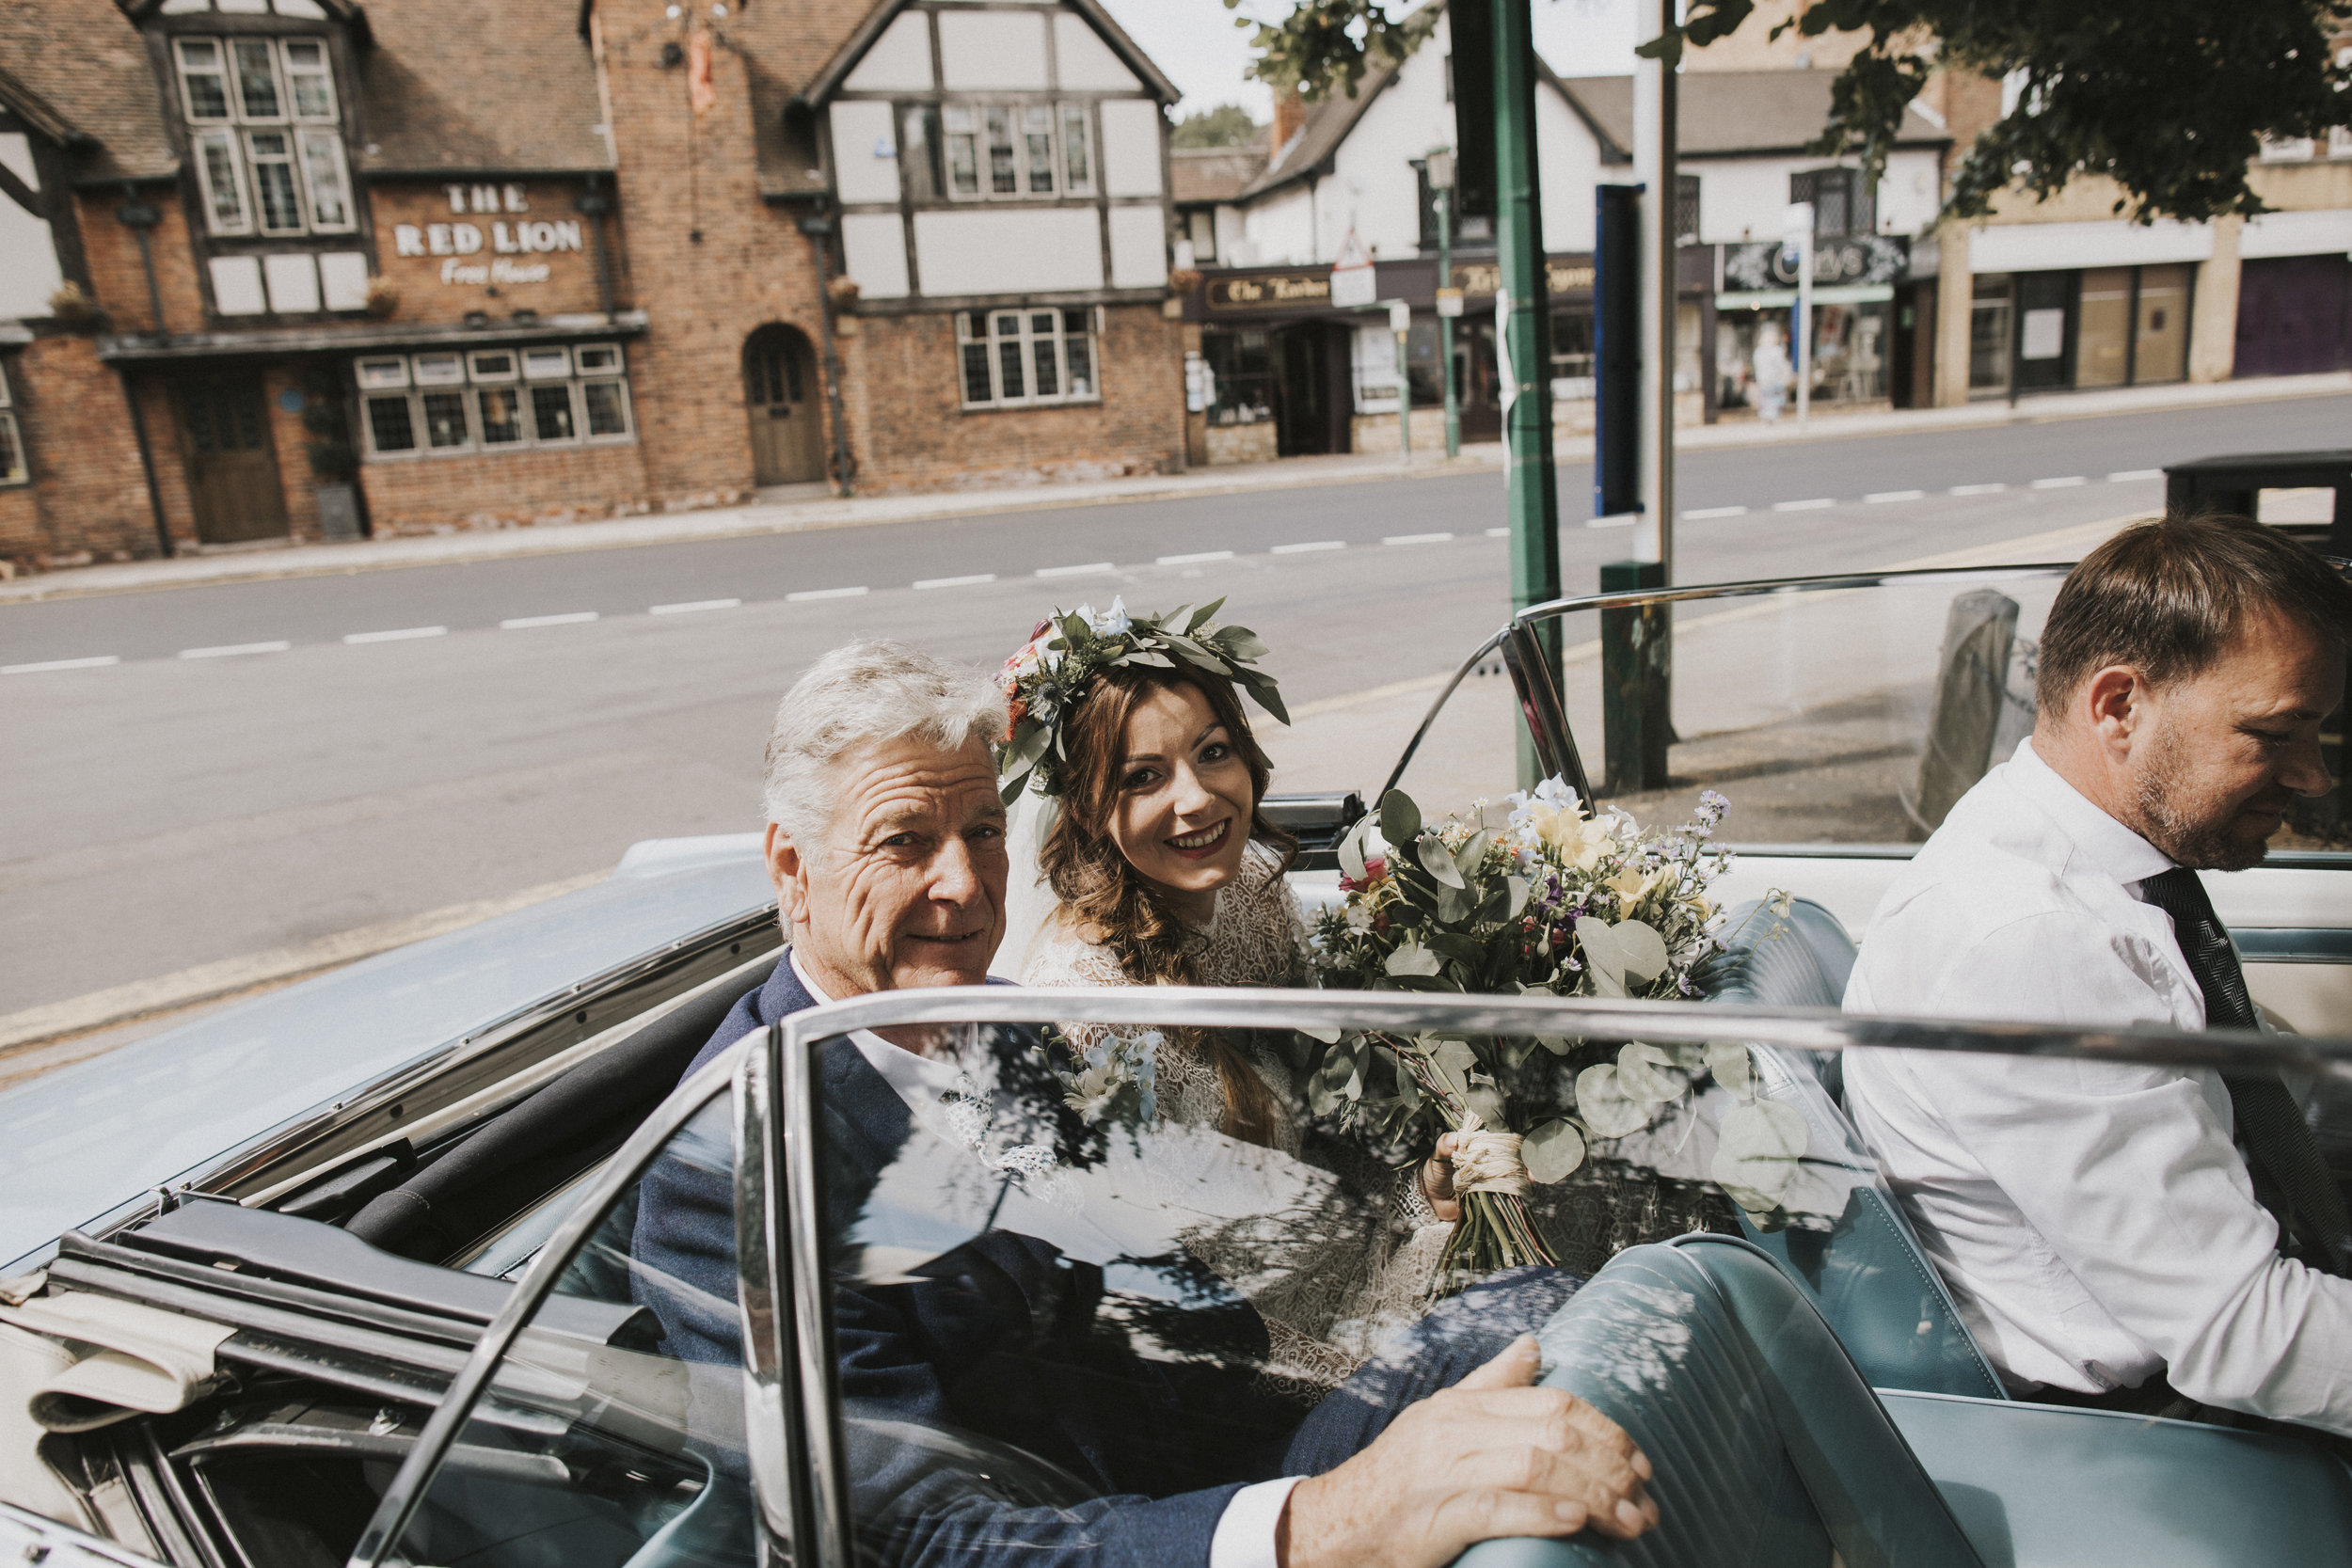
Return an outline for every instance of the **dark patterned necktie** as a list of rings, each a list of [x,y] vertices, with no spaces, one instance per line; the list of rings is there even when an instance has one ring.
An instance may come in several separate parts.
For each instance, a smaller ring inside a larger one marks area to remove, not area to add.
[[[2346,1275],[2347,1251],[2352,1251],[2352,1219],[2298,1105],[2275,1070],[2259,1069],[2221,1073],[2232,1098],[2235,1124],[2257,1173],[2274,1191],[2283,1230],[2291,1228],[2321,1254],[2330,1273]],[[2139,883],[2149,902],[2170,915],[2182,952],[2205,1001],[2208,1027],[2257,1028],[2257,1018],[2235,953],[2195,871],[2177,866]]]

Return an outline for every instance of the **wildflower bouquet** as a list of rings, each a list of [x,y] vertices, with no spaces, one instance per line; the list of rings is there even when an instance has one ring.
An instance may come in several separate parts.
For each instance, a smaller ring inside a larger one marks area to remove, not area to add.
[[[1486,803],[1431,825],[1409,796],[1394,790],[1340,846],[1344,902],[1317,917],[1314,946],[1322,984],[1338,988],[1621,997],[1698,997],[1702,963],[1718,949],[1721,917],[1707,892],[1730,857],[1709,842],[1729,802],[1708,791],[1692,819],[1670,835],[1644,830],[1620,810],[1592,816],[1560,778],[1509,798],[1507,821],[1490,829]],[[1372,1031],[1333,1039],[1309,1083],[1310,1108],[1391,1148],[1425,1159],[1443,1132],[1463,1132],[1454,1176],[1463,1209],[1438,1275],[1441,1293],[1501,1267],[1557,1261],[1529,1215],[1529,1185],[1557,1182],[1582,1165],[1592,1146],[1646,1131],[1708,1074],[1751,1100],[1745,1047],[1628,1044],[1613,1049],[1555,1037],[1409,1037]]]

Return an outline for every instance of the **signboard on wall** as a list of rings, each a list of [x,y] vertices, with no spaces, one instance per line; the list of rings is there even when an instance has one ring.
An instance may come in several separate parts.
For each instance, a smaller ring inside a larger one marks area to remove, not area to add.
[[[1210,310],[1248,310],[1311,309],[1331,304],[1331,282],[1328,271],[1299,271],[1259,276],[1213,278],[1206,283],[1206,304]]]
[[[1815,239],[1813,281],[1820,286],[1891,285],[1908,275],[1911,241],[1903,237],[1865,235],[1841,238],[1824,236]],[[1785,290],[1799,286],[1797,248],[1777,240],[1724,245],[1723,275],[1726,291]]]
[[[569,211],[541,218],[533,211],[532,191],[520,183],[447,184],[425,189],[383,189],[375,200],[389,232],[390,273],[411,279],[421,271],[435,283],[451,288],[533,287],[560,282],[585,283],[585,252],[589,240],[583,218]],[[399,263],[422,261],[424,269]]]

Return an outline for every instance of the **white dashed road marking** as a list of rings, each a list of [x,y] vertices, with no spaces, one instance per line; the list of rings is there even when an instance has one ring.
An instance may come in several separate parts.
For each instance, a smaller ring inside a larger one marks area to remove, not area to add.
[[[2088,483],[2084,476],[2065,476],[2038,479],[2032,482],[2031,488],[2038,490],[2056,489],[2081,486]]]
[[[659,615],[691,613],[729,610],[739,608],[742,602],[739,596],[658,605],[649,608],[649,613]]]
[[[2163,470],[2156,468],[2143,468],[2110,472],[2106,476],[2108,483],[2126,483],[2154,480],[2163,477]]]
[[[293,644],[285,641],[270,641],[246,643],[194,648],[181,650],[177,657],[182,659],[194,659],[238,657],[277,653],[288,651]]]
[[[1382,544],[1389,546],[1404,546],[1450,542],[1456,536],[1451,531],[1435,531],[1429,532],[1383,537]]]
[[[1050,578],[1111,573],[1116,571],[1116,566],[1111,562],[1097,562],[1087,563],[1040,568],[1033,574],[1039,578]]]
[[[1508,526],[1503,527],[1489,528],[1485,531],[1485,536],[1490,538],[1508,538],[1512,532]]]
[[[1693,521],[1730,518],[1745,515],[1749,509],[1743,505],[1736,505],[1687,510],[1680,514],[1681,520]]]
[[[928,590],[984,585],[993,583],[996,579],[995,574],[991,573],[916,580],[912,586],[917,590]]]
[[[1918,489],[1908,489],[1866,494],[1864,498],[1866,503],[1874,504],[1911,501],[1924,499],[1925,491]]]
[[[853,586],[792,592],[786,595],[787,603],[795,603],[862,596],[868,593],[867,586]]]
[[[446,636],[448,628],[442,625],[345,634],[341,641],[346,644],[365,644],[408,641]]]
[[[1835,498],[1817,498],[1774,503],[1772,510],[1776,513],[1783,513],[1824,509],[1834,507],[1836,503]]]
[[[1959,485],[1951,487],[1947,493],[1954,497],[1965,497],[2001,493],[2007,489],[2006,483],[1994,483]]]
[[[592,610],[505,619],[500,623],[500,630],[528,629],[566,625],[582,624],[596,621],[599,617],[598,612]]]
[[[1159,556],[1155,563],[1162,566],[1195,564],[1232,560],[1236,552],[1229,549]]]
[[[1347,547],[1345,541],[1316,541],[1278,545],[1271,547],[1270,553],[1279,555],[1343,549]]]
[[[0,667],[0,675],[26,674],[113,666],[120,662],[119,657],[108,655],[23,663]]]

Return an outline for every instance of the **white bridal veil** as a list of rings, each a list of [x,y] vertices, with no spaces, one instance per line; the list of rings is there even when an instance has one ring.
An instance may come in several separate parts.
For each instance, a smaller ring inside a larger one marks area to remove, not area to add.
[[[1041,879],[1040,853],[1042,840],[1059,808],[1055,799],[1025,788],[1009,810],[1007,835],[1009,869],[1005,905],[1006,931],[990,972],[993,976],[1018,981],[1033,957],[1049,938],[1058,901]]]

